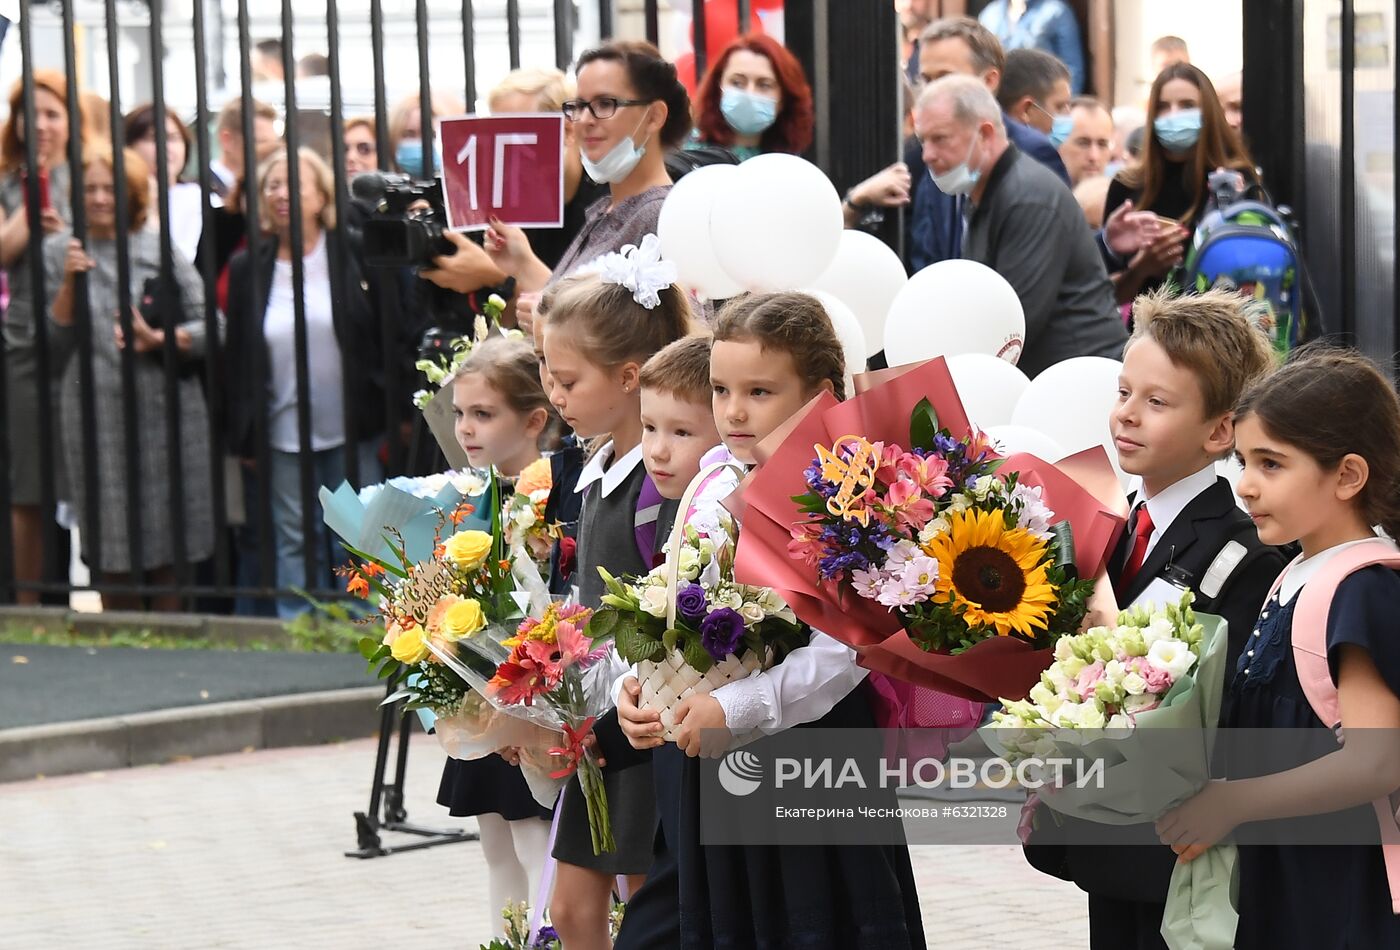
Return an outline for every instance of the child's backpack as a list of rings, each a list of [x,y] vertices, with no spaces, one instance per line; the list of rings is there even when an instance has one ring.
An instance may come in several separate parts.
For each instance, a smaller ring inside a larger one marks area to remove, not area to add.
[[[1257,303],[1261,318],[1281,358],[1308,338],[1304,300],[1305,271],[1291,226],[1284,214],[1272,207],[1260,188],[1257,201],[1245,197],[1249,190],[1239,188],[1239,176],[1232,172],[1216,172],[1210,176],[1211,198],[1197,228],[1183,267],[1182,287],[1187,292],[1202,292],[1216,287],[1233,291]]]
[[[1332,679],[1327,656],[1327,621],[1337,588],[1346,577],[1360,569],[1379,563],[1400,572],[1400,550],[1385,540],[1377,539],[1353,546],[1335,554],[1299,592],[1292,625],[1292,648],[1301,687],[1313,710],[1322,722],[1335,731],[1341,722],[1338,692]],[[1400,816],[1396,793],[1374,801],[1394,913],[1400,914]],[[1282,579],[1282,574],[1270,594],[1270,600]]]

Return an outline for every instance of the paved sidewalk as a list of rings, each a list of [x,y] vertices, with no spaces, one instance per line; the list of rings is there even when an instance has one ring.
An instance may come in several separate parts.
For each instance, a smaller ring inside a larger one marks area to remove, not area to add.
[[[352,812],[366,808],[374,742],[363,740],[330,746],[257,752],[0,786],[0,943],[8,950],[179,950],[204,948],[377,950],[398,945],[475,949],[486,939],[497,908],[487,908],[485,871],[478,843],[455,844],[364,861],[342,856],[355,845]],[[1026,865],[1017,847],[940,847],[912,848],[930,947],[973,950],[994,946],[1066,950],[1088,946],[1085,897],[1071,885],[1041,875]],[[411,749],[407,806],[410,821],[442,827],[472,827],[472,821],[451,820],[434,802],[443,755],[420,735]]]

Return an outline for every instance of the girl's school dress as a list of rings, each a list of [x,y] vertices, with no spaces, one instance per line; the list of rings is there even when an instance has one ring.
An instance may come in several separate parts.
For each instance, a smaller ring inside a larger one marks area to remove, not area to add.
[[[1332,950],[1400,947],[1400,916],[1394,915],[1380,845],[1254,846],[1240,847],[1240,916],[1235,945],[1242,950]],[[1300,591],[1335,554],[1359,541],[1326,550],[1291,567],[1265,606],[1238,663],[1227,697],[1223,724],[1234,729],[1279,728],[1319,730],[1319,738],[1302,761],[1336,748],[1329,728],[1317,717],[1303,692],[1291,644],[1292,619]],[[1400,631],[1396,628],[1395,609],[1400,602],[1400,574],[1377,564],[1352,573],[1337,587],[1327,624],[1328,661],[1335,682],[1343,644],[1366,650],[1389,689],[1400,696]],[[1231,749],[1226,758],[1227,778],[1238,779],[1273,773],[1300,763],[1252,762],[1248,749]],[[1361,834],[1375,835],[1376,815],[1369,803],[1347,811],[1340,818]]]
[[[655,841],[655,859],[645,883],[629,902],[615,950],[743,948],[810,948],[814,950],[921,950],[926,946],[915,884],[907,846],[718,846],[701,844],[699,759],[686,756],[675,743],[665,743],[651,753],[659,818]],[[876,728],[853,650],[815,630],[808,646],[795,650],[774,669],[723,686],[711,694],[723,706],[731,733],[774,734],[788,728]],[[687,520],[703,532],[717,523],[716,507],[738,481],[732,478],[700,492]],[[646,756],[605,742],[602,733],[598,738],[612,767],[614,751],[622,761]]]
[[[652,551],[640,551],[636,523],[639,504],[650,481],[643,465],[640,445],[615,461],[612,442],[608,442],[587,462],[579,476],[576,491],[584,495],[578,525],[577,567],[574,574],[579,603],[586,607],[598,608],[605,588],[596,568],[603,565],[612,575],[643,574],[650,570]],[[577,778],[570,779],[560,799],[560,814],[553,856],[561,862],[611,874],[644,874],[650,865],[656,821],[651,766],[644,764],[634,769],[603,774],[616,846],[614,853],[593,854],[585,801]]]

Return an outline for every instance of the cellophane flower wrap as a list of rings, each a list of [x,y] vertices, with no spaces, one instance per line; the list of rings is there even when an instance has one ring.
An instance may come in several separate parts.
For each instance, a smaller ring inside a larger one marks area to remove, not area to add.
[[[804,621],[855,648],[867,668],[933,690],[980,701],[1024,695],[1048,663],[1056,636],[1075,630],[1084,616],[1085,602],[1121,528],[1123,519],[1054,465],[1025,453],[1003,459],[989,439],[970,426],[943,359],[862,381],[872,388],[843,403],[823,395],[758,449],[762,463],[742,489],[744,532],[738,547],[735,576],[742,581],[767,580]]]
[[[1081,634],[1061,637],[1054,646],[1054,661],[1023,700],[1007,700],[981,732],[989,747],[1014,764],[1027,760],[1102,763],[1102,782],[1068,783],[1031,797],[1023,817],[1023,832],[1029,836],[1029,820],[1059,820],[1036,809],[1039,803],[1057,814],[1101,824],[1126,825],[1155,821],[1166,811],[1196,794],[1210,778],[1210,759],[1221,704],[1227,649],[1227,628],[1223,617],[1194,613],[1192,592],[1184,591],[1178,603],[1137,605],[1120,613],[1115,627],[1095,627]],[[1230,897],[1236,857],[1235,845],[1224,844],[1173,870],[1161,933],[1170,947],[1222,950],[1233,946],[1236,916]]]
[[[666,562],[644,575],[616,578],[599,568],[607,589],[590,628],[613,638],[618,654],[626,663],[638,665],[643,688],[643,705],[660,707],[664,738],[674,740],[674,706],[692,693],[703,692],[781,661],[791,650],[806,643],[810,632],[772,588],[737,583],[733,568],[737,528],[734,518],[716,502],[700,502],[665,548]],[[651,691],[646,686],[659,676],[662,685]],[[671,588],[669,570],[676,570],[675,588]]]
[[[366,597],[377,596],[383,636],[363,638],[359,648],[381,678],[394,678],[402,687],[385,702],[405,700],[405,709],[431,709],[438,741],[453,758],[477,759],[508,746],[520,748],[523,773],[535,799],[545,806],[553,804],[562,785],[577,766],[582,741],[596,712],[583,698],[582,677],[602,652],[592,647],[580,650],[581,630],[589,612],[553,601],[532,558],[510,553],[505,541],[501,506],[493,506],[486,530],[455,530],[474,513],[468,504],[442,518],[431,556],[415,563],[406,557],[392,530],[388,536],[398,562],[379,560],[353,550],[363,563],[344,569],[348,590]],[[598,781],[589,802],[591,814],[603,789]],[[497,498],[500,486],[491,484],[487,497]],[[595,687],[587,695],[605,696],[606,689]]]

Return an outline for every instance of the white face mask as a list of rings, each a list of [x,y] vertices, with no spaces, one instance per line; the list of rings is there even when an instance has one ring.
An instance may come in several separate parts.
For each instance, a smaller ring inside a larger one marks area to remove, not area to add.
[[[941,175],[935,174],[930,167],[929,172],[931,178],[940,191],[951,196],[967,195],[971,193],[980,177],[980,170],[973,170],[968,166],[977,144],[977,136],[974,135],[966,161]]]
[[[622,139],[597,162],[590,160],[586,154],[581,154],[582,163],[585,171],[592,180],[600,184],[616,184],[627,178],[636,167],[646,152],[645,146],[636,146],[632,138],[645,122],[649,111],[649,106],[632,133]]]

